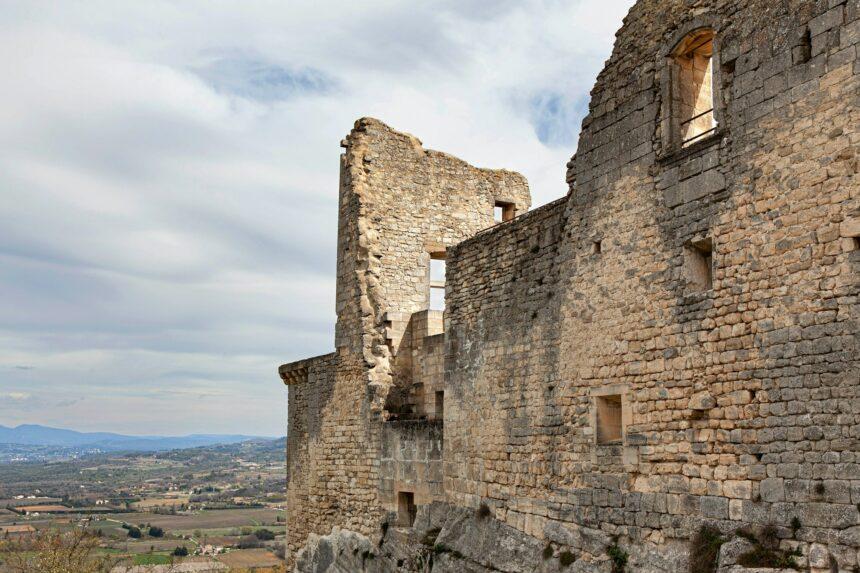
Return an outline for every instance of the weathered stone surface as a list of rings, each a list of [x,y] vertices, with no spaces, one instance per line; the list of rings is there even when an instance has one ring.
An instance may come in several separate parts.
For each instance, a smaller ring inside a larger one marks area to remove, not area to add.
[[[321,537],[312,535],[307,545],[299,552],[295,568],[295,573],[341,573],[350,572],[385,573],[393,571],[423,573],[488,573],[495,572],[518,573],[560,573],[564,571],[606,571],[606,564],[588,563],[580,560],[563,567],[557,555],[542,555],[546,544],[491,517],[478,517],[475,512],[436,502],[421,509],[414,528],[389,527],[377,543],[359,534],[335,528],[331,534]]]
[[[521,567],[536,546],[575,554],[574,569],[607,568],[609,546],[628,552],[632,571],[683,571],[687,540],[706,522],[728,534],[743,526],[774,527],[779,539],[805,555],[825,549],[839,571],[857,569],[860,490],[860,246],[857,223],[860,210],[860,70],[858,59],[860,8],[855,0],[640,0],[630,11],[606,66],[598,77],[574,156],[567,166],[568,195],[529,212],[528,184],[514,172],[478,170],[371,119],[360,120],[344,144],[340,206],[336,353],[281,368],[289,386],[289,547],[295,554],[310,534],[325,535],[337,525],[373,538],[386,515],[408,523],[414,501],[421,530],[421,507],[442,500],[466,512],[451,527],[452,541],[485,548],[515,531],[501,567]],[[678,110],[692,104],[676,86],[684,74],[675,49],[709,29],[715,34],[711,62],[688,64],[711,80],[714,130],[693,142],[679,141]],[[446,252],[446,313],[428,311],[430,258]],[[505,526],[466,535],[466,515],[483,506]],[[442,552],[436,566],[478,571],[487,563]],[[515,204],[517,218],[494,226],[493,206]]]
[[[746,539],[740,537],[736,537],[724,543],[720,548],[718,560],[718,573],[727,573],[737,564],[739,557],[753,549],[753,544]]]

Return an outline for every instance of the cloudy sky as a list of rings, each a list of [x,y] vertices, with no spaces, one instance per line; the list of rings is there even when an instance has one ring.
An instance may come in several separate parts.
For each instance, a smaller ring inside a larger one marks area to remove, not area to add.
[[[339,142],[359,116],[372,116],[419,137],[426,147],[448,151],[478,166],[515,169],[528,176],[536,206],[565,194],[564,165],[573,151],[591,87],[632,0],[392,0],[78,1],[0,0],[0,424],[38,423],[79,429],[151,434],[218,432],[283,435],[287,394],[275,371],[280,363],[330,351],[333,346],[337,190]]]

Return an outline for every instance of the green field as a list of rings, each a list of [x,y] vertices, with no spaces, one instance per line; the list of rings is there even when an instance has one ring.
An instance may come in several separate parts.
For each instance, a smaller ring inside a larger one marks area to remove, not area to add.
[[[133,563],[135,565],[160,565],[171,564],[173,560],[170,555],[162,554],[139,554],[134,556]]]

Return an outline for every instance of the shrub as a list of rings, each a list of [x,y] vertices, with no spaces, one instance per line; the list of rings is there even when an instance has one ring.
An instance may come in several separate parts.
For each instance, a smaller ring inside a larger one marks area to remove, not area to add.
[[[718,559],[721,545],[725,542],[725,538],[721,534],[719,530],[712,526],[708,525],[703,525],[698,531],[691,541],[690,554],[690,573],[715,573],[718,563]]]
[[[139,539],[142,537],[142,533],[140,529],[134,526],[130,526],[126,529],[128,529],[128,537],[130,537],[135,539]]]
[[[173,550],[173,555],[181,557],[188,556],[189,552],[187,548],[184,546],[178,546]]]
[[[607,552],[612,562],[612,573],[625,573],[629,555],[616,544],[618,543],[612,543],[614,544],[608,547]]]
[[[491,515],[491,511],[488,505],[482,502],[476,512],[477,517],[480,519],[485,519]]]
[[[791,521],[791,525],[793,536],[797,537],[796,536],[798,531],[801,529],[802,525],[798,517],[796,516],[794,517],[793,517]]]
[[[575,562],[575,558],[574,554],[569,551],[563,551],[559,556],[560,563],[563,567],[567,567]]]
[[[436,544],[436,540],[441,530],[440,528],[432,528],[425,533],[421,541],[422,544],[428,547],[432,547]]]
[[[248,535],[240,538],[240,539],[237,545],[239,549],[250,549],[257,548],[261,547],[261,543],[257,537],[253,535]]]
[[[163,537],[164,533],[163,529],[159,527],[155,526],[150,526],[149,531],[149,535],[152,537],[158,538]]]
[[[798,569],[798,565],[795,558],[802,555],[799,549],[787,552],[758,545],[738,558],[738,564],[750,568],[778,568],[783,569],[787,568]]]
[[[106,573],[112,569],[116,561],[109,556],[99,555],[99,540],[88,532],[81,530],[65,533],[50,531],[40,531],[27,541],[25,546],[21,543],[3,542],[0,546],[0,553],[3,553],[3,569],[19,573],[66,573],[71,572]]]
[[[275,534],[271,531],[267,529],[259,529],[254,533],[258,540],[265,541],[270,541],[275,539]]]

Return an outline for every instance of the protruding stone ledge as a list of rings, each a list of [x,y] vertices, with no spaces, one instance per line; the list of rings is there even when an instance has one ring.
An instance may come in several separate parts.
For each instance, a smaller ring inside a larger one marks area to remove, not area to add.
[[[306,382],[308,378],[308,372],[312,365],[318,362],[330,360],[335,354],[331,353],[284,364],[279,367],[279,374],[285,385],[289,385]]]

